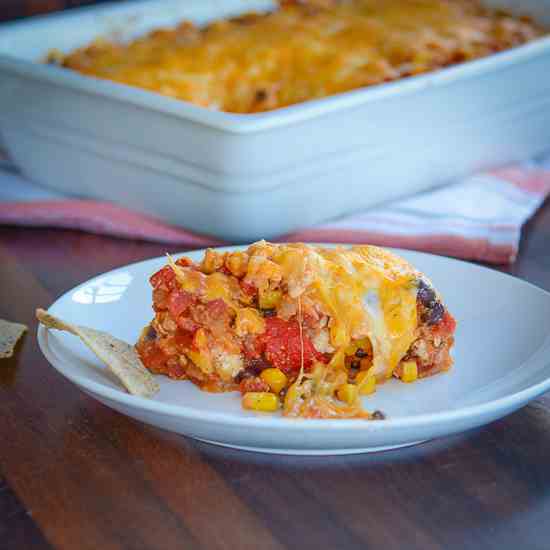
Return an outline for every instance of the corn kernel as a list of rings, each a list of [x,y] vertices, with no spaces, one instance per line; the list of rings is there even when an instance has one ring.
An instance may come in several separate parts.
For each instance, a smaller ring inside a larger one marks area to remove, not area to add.
[[[337,390],[337,397],[342,401],[350,405],[354,403],[357,398],[357,386],[347,383],[340,386]]]
[[[418,376],[418,372],[417,365],[415,361],[407,361],[402,364],[402,373],[401,380],[404,382],[409,383],[417,380]]]
[[[224,254],[220,254],[214,250],[209,248],[206,251],[204,258],[202,262],[201,267],[202,272],[206,274],[210,274],[219,269],[223,266],[224,260]]]
[[[241,252],[235,252],[228,255],[225,260],[225,264],[227,268],[234,276],[239,278],[243,277],[247,273],[248,261],[248,254]]]
[[[262,309],[273,309],[277,307],[281,301],[282,297],[282,292],[279,290],[267,290],[260,291],[259,296],[259,307]]]
[[[262,334],[265,330],[265,321],[255,309],[249,308],[239,308],[236,313],[235,324],[235,330],[238,336],[244,336],[247,334]]]
[[[198,349],[205,348],[207,345],[207,336],[206,332],[204,328],[199,328],[196,332],[193,338],[193,343]]]
[[[287,376],[278,368],[267,368],[260,373],[260,378],[269,385],[272,391],[277,394],[284,388],[286,387],[288,380]]]
[[[367,337],[357,340],[353,340],[346,348],[346,355],[351,356],[356,354],[357,350],[361,349],[364,353],[371,354],[372,352],[372,346],[369,338]]]
[[[273,412],[277,410],[279,406],[279,400],[275,394],[267,392],[248,392],[243,395],[242,402],[243,408],[256,411],[269,412]]]
[[[268,288],[270,283],[275,284],[280,282],[283,274],[281,266],[274,262],[263,257],[256,256],[252,255],[249,259],[245,281],[256,286],[259,290],[264,290]]]
[[[210,357],[204,354],[198,352],[192,351],[185,351],[187,356],[200,370],[207,374],[212,372],[213,369]]]
[[[214,272],[206,277],[204,281],[204,297],[206,301],[211,301],[221,299],[229,304],[232,298],[232,294],[230,286],[229,277],[223,273],[219,272]]]
[[[368,371],[362,371],[358,373],[355,379],[359,394],[360,395],[368,395],[374,393],[376,390],[376,378],[373,374],[369,374]]]
[[[192,293],[196,292],[200,287],[201,282],[200,279],[200,273],[181,270],[180,272],[183,276],[178,277],[182,290]]]

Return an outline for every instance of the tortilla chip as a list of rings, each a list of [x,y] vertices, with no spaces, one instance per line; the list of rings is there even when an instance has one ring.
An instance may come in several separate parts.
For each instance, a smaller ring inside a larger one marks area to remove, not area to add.
[[[159,391],[159,386],[150,373],[143,365],[133,346],[112,336],[107,333],[90,328],[66,323],[41,309],[36,309],[36,318],[47,328],[68,332],[79,337],[88,348],[100,359],[121,383],[130,394],[146,397],[150,397]]]
[[[0,319],[0,358],[8,358],[12,356],[17,342],[19,339],[28,328],[26,325],[6,321]]]

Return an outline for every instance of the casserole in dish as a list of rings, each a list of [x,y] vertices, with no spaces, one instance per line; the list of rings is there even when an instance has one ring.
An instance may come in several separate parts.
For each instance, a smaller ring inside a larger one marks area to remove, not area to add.
[[[66,53],[112,31],[134,35],[187,18],[201,24],[211,19],[269,7],[269,3],[232,0],[221,2],[165,2],[151,1],[97,7],[5,25],[0,30],[0,131],[11,158],[29,178],[70,194],[112,200],[200,232],[213,234],[228,240],[252,240],[259,237],[270,237],[437,185],[476,170],[538,154],[549,146],[550,108],[550,42],[547,37],[488,57],[419,76],[310,101],[263,113],[241,114],[218,112],[121,84],[86,77],[72,71],[35,62],[53,48]],[[550,3],[532,0],[516,6],[544,25]],[[491,2],[514,12],[514,2]]]
[[[264,13],[250,12],[237,17],[216,20],[201,28],[185,20],[174,28],[160,28],[128,43],[106,40],[96,41],[65,56],[52,52],[49,60],[84,74],[146,89],[216,110],[245,113],[260,112],[422,73],[482,57],[520,45],[544,35],[543,30],[529,20],[488,9],[471,0],[285,0],[275,10]]]

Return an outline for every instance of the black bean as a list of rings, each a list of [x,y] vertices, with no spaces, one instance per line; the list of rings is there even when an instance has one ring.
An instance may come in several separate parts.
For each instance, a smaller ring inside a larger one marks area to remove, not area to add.
[[[256,376],[256,373],[254,369],[252,369],[246,368],[242,370],[235,376],[234,381],[238,384],[247,378],[252,378]]]
[[[235,375],[234,380],[235,383],[240,384],[244,379],[249,377],[247,374],[246,370],[242,370]]]
[[[442,319],[445,313],[445,308],[440,302],[436,302],[433,307],[428,310],[423,316],[423,321],[430,325],[434,325],[439,323]]]
[[[256,91],[255,98],[257,102],[262,102],[266,100],[268,96],[267,91],[264,89],[259,89]]]
[[[386,416],[383,412],[379,410],[376,410],[372,413],[371,418],[373,420],[383,420],[387,417]]]
[[[368,352],[367,352],[361,348],[358,348],[355,353],[355,356],[359,358],[364,358],[369,356]]]
[[[273,366],[269,362],[262,357],[247,359],[245,365],[247,370],[249,370],[254,373],[254,376],[260,373],[264,370]]]
[[[358,361],[352,360],[351,365],[350,363],[350,368],[353,369],[359,369],[360,367],[360,361]]]
[[[151,341],[155,340],[157,336],[157,332],[156,331],[152,325],[149,325],[148,329],[145,335],[145,341]]]
[[[276,309],[266,309],[261,311],[264,317],[272,317],[276,315]]]
[[[434,289],[429,286],[424,280],[420,280],[418,284],[419,289],[417,294],[417,298],[425,307],[430,308],[434,306],[436,302],[436,295]]]

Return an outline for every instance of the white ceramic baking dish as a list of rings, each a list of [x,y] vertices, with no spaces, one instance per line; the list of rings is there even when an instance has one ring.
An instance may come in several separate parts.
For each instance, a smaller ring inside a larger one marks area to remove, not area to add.
[[[112,200],[194,230],[237,242],[268,238],[440,184],[476,170],[529,157],[550,148],[550,37],[496,55],[433,73],[259,114],[241,115],[216,112],[142,90],[91,78],[36,62],[51,48],[67,51],[105,34],[133,35],[186,18],[199,22],[270,5],[261,1],[149,0],[83,9],[0,26],[0,132],[12,160],[32,180],[74,195]],[[550,24],[550,0],[494,1],[490,3],[514,10],[515,5],[545,24]]]

